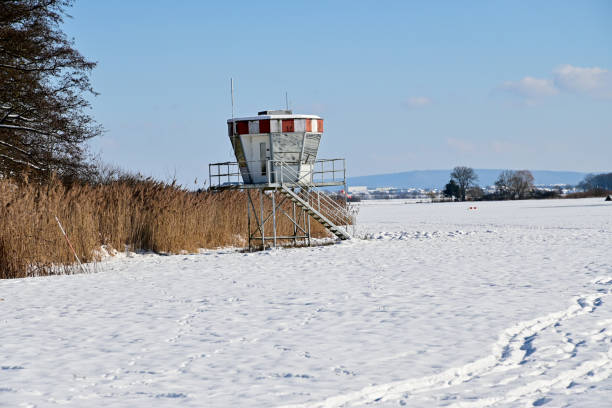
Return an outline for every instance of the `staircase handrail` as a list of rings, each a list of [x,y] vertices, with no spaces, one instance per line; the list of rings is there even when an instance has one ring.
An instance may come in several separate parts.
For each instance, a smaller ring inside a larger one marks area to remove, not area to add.
[[[304,178],[310,179],[309,175],[312,173],[312,170],[301,176],[294,169],[289,166],[291,162],[277,161],[273,161],[275,174],[277,175],[276,179],[281,185],[288,184],[294,184],[300,187],[302,197],[307,203],[320,212],[322,207],[329,219],[338,226],[346,226],[347,230],[350,219],[350,215],[349,211],[327,195],[323,193],[311,182],[303,182]],[[316,206],[313,200],[312,195],[315,191],[317,193],[316,202]]]
[[[329,230],[335,235],[342,239],[350,239],[351,235],[348,233],[348,229],[338,226],[325,215],[315,209],[298,194],[296,193],[289,187],[282,185],[281,188],[284,193],[292,197],[295,202],[301,203],[300,205],[306,209],[310,213]]]

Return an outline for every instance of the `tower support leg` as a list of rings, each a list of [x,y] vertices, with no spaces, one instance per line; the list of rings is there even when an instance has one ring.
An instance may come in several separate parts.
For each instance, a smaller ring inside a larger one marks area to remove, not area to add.
[[[251,221],[250,200],[250,191],[247,190],[246,192],[248,196],[246,201],[247,209],[247,227],[248,241],[248,245],[249,253],[252,249],[251,228]]]
[[[295,220],[294,223],[294,246],[298,245],[297,244],[297,236],[298,228],[297,223],[299,223],[299,221],[296,217],[296,203],[293,203],[293,219]]]
[[[307,232],[308,242],[308,246],[311,246],[311,227],[310,214],[307,213],[306,215],[307,217],[307,226],[308,234]]]
[[[272,190],[271,196],[272,204],[272,211],[273,231],[273,246],[276,247],[277,245],[277,237],[276,210],[276,202],[275,198],[276,194],[276,190]]]
[[[262,244],[262,248],[265,249],[265,231],[264,222],[265,224],[264,217],[264,202],[263,197],[264,193],[263,190],[259,190],[260,202],[260,207],[261,219],[260,217],[261,223],[260,228]]]

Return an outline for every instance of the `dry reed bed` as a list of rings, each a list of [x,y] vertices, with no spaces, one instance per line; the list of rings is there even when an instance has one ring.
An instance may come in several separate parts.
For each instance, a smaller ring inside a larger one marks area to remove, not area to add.
[[[83,262],[96,261],[96,251],[103,245],[122,251],[125,247],[166,253],[193,252],[200,248],[214,248],[226,246],[245,246],[247,225],[246,208],[246,194],[238,191],[212,192],[192,192],[173,185],[151,180],[137,180],[117,181],[101,185],[74,185],[67,187],[57,180],[42,184],[4,179],[0,181],[0,278],[16,278],[74,272],[74,256],[59,229],[55,216],[61,221],[78,255]],[[278,217],[279,234],[289,235],[293,233],[293,227],[285,217]],[[314,221],[312,227],[313,236],[327,236],[325,230]]]

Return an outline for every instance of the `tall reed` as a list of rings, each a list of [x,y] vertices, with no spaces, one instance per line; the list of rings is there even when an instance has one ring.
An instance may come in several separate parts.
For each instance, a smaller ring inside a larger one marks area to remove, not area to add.
[[[56,179],[44,184],[20,180],[0,179],[0,278],[16,278],[69,272],[73,271],[74,255],[63,237],[55,218],[61,221],[76,252],[83,262],[94,261],[102,245],[122,251],[128,246],[133,250],[148,250],[167,253],[192,252],[202,248],[213,248],[229,246],[245,246],[247,242],[246,193],[238,191],[210,192],[193,192],[174,185],[156,181],[128,179],[96,185],[76,185],[66,186]],[[289,235],[293,233],[293,227],[287,218],[278,217],[279,234]],[[328,236],[327,232],[314,221],[311,228],[314,236]]]

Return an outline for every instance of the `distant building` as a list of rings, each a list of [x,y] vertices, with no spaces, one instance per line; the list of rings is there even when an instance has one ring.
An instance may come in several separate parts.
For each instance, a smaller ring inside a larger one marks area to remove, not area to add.
[[[349,186],[348,189],[349,194],[366,194],[368,193],[368,189],[367,186]]]

